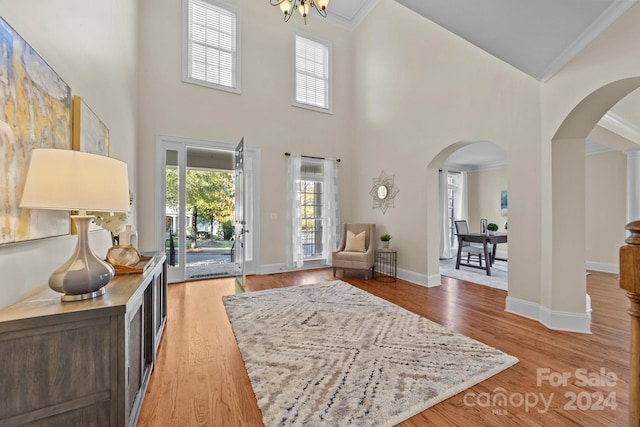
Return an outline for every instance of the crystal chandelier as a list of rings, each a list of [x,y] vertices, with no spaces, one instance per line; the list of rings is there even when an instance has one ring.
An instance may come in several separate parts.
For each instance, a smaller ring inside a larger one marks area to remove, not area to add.
[[[328,6],[329,0],[270,0],[271,6],[279,6],[284,15],[284,21],[288,22],[292,14],[291,11],[296,8],[300,14],[304,19],[306,26],[306,18],[312,6],[321,16],[325,18],[327,17],[326,7]]]

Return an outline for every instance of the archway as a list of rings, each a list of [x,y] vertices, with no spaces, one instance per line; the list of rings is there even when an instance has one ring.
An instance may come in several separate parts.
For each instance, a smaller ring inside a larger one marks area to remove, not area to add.
[[[585,236],[585,148],[586,138],[599,121],[617,102],[640,86],[640,77],[617,80],[594,91],[577,104],[562,122],[552,139],[551,150],[552,190],[551,228],[546,232],[550,234],[550,248],[545,256],[550,260],[551,270],[551,281],[541,285],[541,304],[545,309],[540,320],[550,328],[586,332],[590,332],[590,317],[587,311]]]
[[[453,225],[453,215],[458,219],[468,220],[472,232],[479,231],[480,218],[487,218],[503,227],[507,216],[502,216],[500,205],[501,192],[507,189],[507,149],[502,145],[488,140],[457,141],[442,149],[427,166],[428,192],[432,196],[428,205],[427,225],[430,236],[438,236],[428,241],[428,269],[430,281],[440,283],[440,258],[448,258],[455,255],[455,251],[447,252],[446,244],[442,245],[444,239],[450,238]],[[465,210],[452,213],[450,204],[445,207],[446,202],[451,202],[453,197],[452,193],[458,191],[467,193],[464,197]],[[506,281],[503,276],[501,286],[495,286],[485,272],[478,271],[477,283],[506,289]],[[440,188],[440,170],[446,170],[450,173],[448,186]],[[463,268],[460,273],[476,272],[472,269]],[[455,239],[451,245],[457,246]],[[459,272],[450,268],[450,272]],[[462,188],[468,188],[468,192]]]

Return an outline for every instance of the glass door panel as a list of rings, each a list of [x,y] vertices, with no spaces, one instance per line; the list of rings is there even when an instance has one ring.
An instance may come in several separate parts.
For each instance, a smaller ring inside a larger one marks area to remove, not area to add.
[[[184,162],[181,150],[167,148],[165,151],[165,161],[164,168],[165,188],[164,207],[165,211],[164,232],[164,246],[167,259],[167,274],[168,282],[172,283],[184,281],[185,239],[184,231],[185,219],[184,211],[181,207],[181,201],[184,200],[184,175],[181,171],[180,165]]]

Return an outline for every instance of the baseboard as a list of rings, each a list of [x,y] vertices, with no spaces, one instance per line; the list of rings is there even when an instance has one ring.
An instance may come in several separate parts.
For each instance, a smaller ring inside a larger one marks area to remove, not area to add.
[[[255,274],[262,275],[280,273],[314,269],[325,268],[329,268],[332,266],[323,264],[319,261],[312,261],[310,262],[306,262],[301,268],[293,267],[291,268],[286,266],[286,264],[266,264],[260,265]]]
[[[584,314],[553,311],[546,307],[538,304],[508,296],[506,300],[506,304],[505,311],[540,322],[550,329],[564,331],[591,334],[590,327],[591,321],[590,310],[590,306],[586,308],[590,311]],[[587,295],[587,302],[589,300]]]
[[[421,286],[428,287],[433,287],[441,285],[441,275],[432,275],[428,276],[423,274],[414,272],[409,270],[402,269],[398,269],[397,274],[398,278]]]
[[[585,267],[589,270],[618,274],[619,274],[619,265],[617,264],[600,263],[594,262],[587,262]]]
[[[403,280],[426,287],[433,287],[441,285],[441,277],[439,274],[435,275],[426,275],[403,269],[397,269],[397,277]],[[319,261],[306,262],[302,268],[290,268],[285,265],[287,264],[268,264],[262,265],[257,269],[256,274],[261,275],[273,274],[280,273],[297,271],[332,267],[323,264]]]

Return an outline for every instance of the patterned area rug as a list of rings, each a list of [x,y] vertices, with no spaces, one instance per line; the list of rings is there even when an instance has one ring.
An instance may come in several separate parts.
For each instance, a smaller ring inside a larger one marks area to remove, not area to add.
[[[266,426],[392,426],[480,382],[517,363],[517,359],[496,349],[446,329],[442,326],[341,281],[333,281],[323,284],[305,285],[227,296],[223,300]]]

